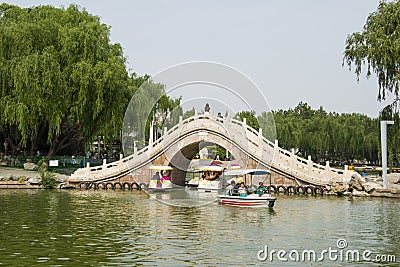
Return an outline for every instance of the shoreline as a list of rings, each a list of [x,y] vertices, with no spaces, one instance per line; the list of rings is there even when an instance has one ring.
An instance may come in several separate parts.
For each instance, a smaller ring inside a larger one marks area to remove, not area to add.
[[[39,178],[40,176],[37,171],[31,171],[23,169],[19,169],[10,167],[6,167],[0,166],[0,189],[16,189],[20,190],[27,189],[41,189],[40,185],[36,184],[32,184],[27,181],[31,178]],[[349,192],[345,192],[342,196],[363,197],[367,197],[394,198],[400,198],[400,188],[396,188],[377,188],[372,192],[368,194],[361,194],[357,192],[353,193]],[[61,174],[55,173],[57,181],[65,181],[69,176]],[[340,197],[341,195],[334,193],[324,193],[325,196],[336,196]],[[4,182],[4,178],[12,179]],[[18,181],[23,177],[24,181]],[[76,190],[80,190],[79,188],[75,188]],[[62,182],[58,184],[62,185]]]

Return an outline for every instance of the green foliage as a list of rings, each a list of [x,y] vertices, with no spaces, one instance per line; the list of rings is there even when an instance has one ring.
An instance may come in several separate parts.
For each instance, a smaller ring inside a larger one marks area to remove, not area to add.
[[[288,150],[294,148],[296,152],[304,157],[311,155],[314,160],[319,160],[323,162],[331,159],[339,161],[346,161],[354,159],[376,161],[380,147],[380,141],[379,119],[375,119],[359,114],[348,114],[328,113],[321,108],[314,110],[305,103],[300,102],[294,109],[273,111],[276,128],[276,131],[280,146]],[[259,121],[266,120],[266,113],[258,117]],[[395,140],[394,135],[390,135],[388,140]]]
[[[182,113],[182,109],[180,105],[181,98],[173,99],[165,94],[165,85],[153,82],[150,78],[143,82],[138,90],[135,91],[131,100],[126,110],[123,133],[125,133],[124,142],[129,143],[136,141],[140,148],[141,147],[145,146],[149,139],[149,133],[151,122],[155,119],[155,132],[158,128],[162,130],[166,127],[168,128],[177,124]],[[132,151],[124,151],[127,153],[132,153]]]
[[[216,155],[218,155],[220,160],[223,160],[228,156],[228,158],[231,158],[232,156],[232,155],[228,150],[228,155],[226,154],[226,149],[224,147],[217,145],[216,146],[217,150],[216,151]]]
[[[57,183],[56,179],[55,178],[55,174],[52,172],[48,170],[43,166],[42,166],[38,169],[41,179],[41,180],[39,184],[41,185],[43,189],[52,189],[56,187]]]
[[[101,23],[99,17],[91,15],[74,4],[65,9],[43,6],[24,8],[2,3],[0,7],[0,111],[1,115],[0,120],[1,132],[9,146],[17,145],[37,149],[41,141],[46,142],[49,147],[49,154],[54,154],[59,150],[80,140],[90,141],[93,136],[101,135],[111,139],[119,136],[125,109],[133,92],[143,80],[133,76],[129,78],[126,70],[125,59],[120,45],[110,43],[110,27]]]
[[[276,130],[274,117],[273,112],[264,112],[259,116],[257,118],[260,128],[262,128],[264,137],[265,137],[269,140],[275,140],[276,138]]]
[[[191,110],[187,110],[183,115],[183,119],[185,119],[191,117],[195,115],[195,109],[194,106]]]
[[[366,65],[366,75],[368,79],[373,72],[377,75],[379,87],[378,96],[378,100],[384,100],[388,92],[393,92],[397,97],[399,93],[400,69],[400,1],[388,2],[384,1],[380,2],[377,11],[370,14],[361,32],[356,32],[348,36],[346,40],[346,45],[344,53],[344,62],[349,66],[349,70],[354,64],[356,76],[358,80],[362,72],[362,67]]]
[[[260,127],[256,116],[255,115],[255,111],[242,111],[235,114],[234,118],[238,120],[243,121],[244,118],[246,118],[246,124],[258,131]]]

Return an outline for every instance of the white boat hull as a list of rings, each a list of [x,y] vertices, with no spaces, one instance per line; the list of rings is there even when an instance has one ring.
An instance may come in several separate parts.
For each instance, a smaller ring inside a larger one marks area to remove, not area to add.
[[[218,195],[218,200],[219,198],[220,203],[232,206],[246,207],[250,207],[265,206],[273,207],[276,200],[276,198],[269,195],[263,194],[265,195],[260,196],[256,194],[252,194],[245,197],[236,196],[222,195]]]
[[[219,181],[213,180],[204,180],[206,179],[199,181],[198,187],[197,188],[199,192],[214,192],[218,191],[219,187]]]
[[[150,180],[150,181],[149,185],[148,190],[155,191],[168,191],[172,189],[173,188],[172,184],[170,180],[165,180],[161,182],[156,180]]]

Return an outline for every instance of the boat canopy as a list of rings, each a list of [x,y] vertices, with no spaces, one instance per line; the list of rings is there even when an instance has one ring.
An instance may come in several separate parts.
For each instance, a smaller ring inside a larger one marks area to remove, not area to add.
[[[229,167],[230,170],[235,170],[240,169],[240,165],[235,163],[232,163]]]
[[[154,170],[173,170],[173,168],[169,166],[161,166],[153,165],[149,167],[149,169]]]
[[[204,171],[223,171],[224,168],[220,166],[214,165],[210,165],[208,166],[203,166],[198,168],[199,170]]]
[[[229,176],[240,176],[248,174],[253,175],[266,175],[271,173],[267,170],[259,169],[240,169],[238,170],[231,170],[224,173],[224,175]]]

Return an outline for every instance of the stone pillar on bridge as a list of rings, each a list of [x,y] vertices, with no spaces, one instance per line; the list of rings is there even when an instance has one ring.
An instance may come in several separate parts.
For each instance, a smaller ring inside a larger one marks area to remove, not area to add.
[[[330,165],[329,161],[326,161],[325,172],[325,177],[329,180],[331,180],[331,177],[332,173],[330,169]]]
[[[262,129],[260,126],[258,133],[258,139],[259,155],[261,159],[263,155],[263,134]]]
[[[154,122],[152,121],[150,125],[149,134],[149,146],[151,147],[153,143],[153,134],[154,136],[153,130]]]
[[[261,127],[260,126],[258,133],[259,141],[261,145],[263,141],[263,131]]]
[[[313,163],[310,155],[308,155],[308,161],[307,159],[308,163],[308,175],[309,177],[307,178],[312,179],[313,169]]]
[[[273,162],[277,163],[278,165],[280,162],[279,148],[279,144],[277,139],[275,139],[274,144],[274,149]]]
[[[295,153],[295,149],[293,147],[291,150],[290,159],[291,163],[290,161],[290,167],[292,171],[293,172],[297,171],[297,157]]]
[[[183,116],[179,116],[179,128],[181,128],[183,123]]]

